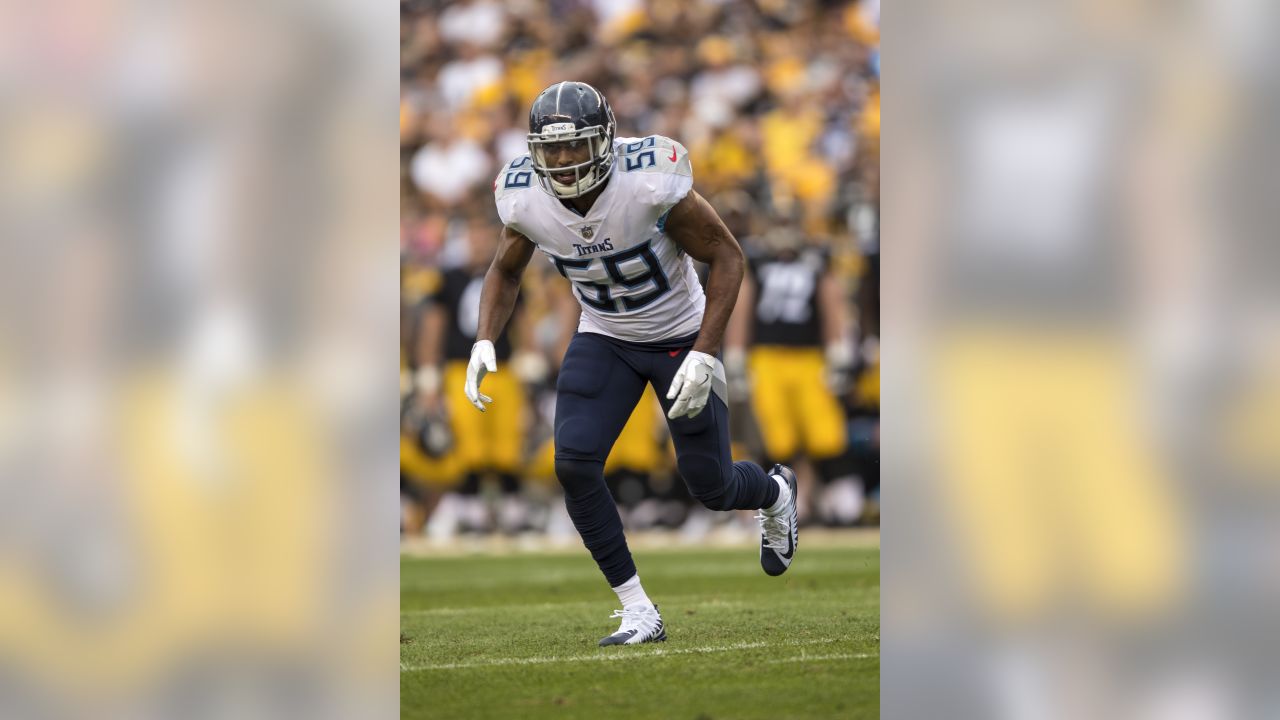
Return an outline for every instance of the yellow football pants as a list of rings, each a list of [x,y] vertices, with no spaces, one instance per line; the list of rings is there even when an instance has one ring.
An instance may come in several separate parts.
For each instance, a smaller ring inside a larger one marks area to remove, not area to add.
[[[839,455],[846,449],[847,437],[845,417],[837,401],[825,385],[823,352],[817,348],[791,348],[779,346],[761,346],[752,350],[748,358],[751,389],[751,403],[769,459],[788,460],[802,451],[811,460],[828,459]]]
[[[481,392],[495,399],[485,412],[479,412],[467,399],[464,391],[467,363],[462,361],[453,361],[446,365],[444,375],[445,401],[454,435],[454,454],[457,473],[489,471],[503,473],[518,474],[522,470],[524,437],[523,420],[526,402],[523,387],[509,367],[488,375],[482,380]]]
[[[1144,432],[1135,373],[1119,339],[1084,333],[1041,333],[972,328],[945,340],[936,355],[933,391],[937,414],[939,500],[972,566],[979,601],[998,617],[1013,618],[1041,615],[1062,602],[1084,603],[1089,609],[1141,617],[1172,600],[1181,575],[1179,547],[1183,533],[1175,498],[1168,488]]]
[[[661,449],[656,440],[656,426],[659,408],[656,394],[651,386],[646,386],[645,391],[610,452],[605,465],[606,474],[622,469],[643,473],[651,473],[657,470],[661,457]]]
[[[447,487],[455,485],[459,478],[456,459],[452,453],[439,458],[432,458],[425,453],[414,439],[402,434],[400,438],[400,470],[412,481],[430,486]]]

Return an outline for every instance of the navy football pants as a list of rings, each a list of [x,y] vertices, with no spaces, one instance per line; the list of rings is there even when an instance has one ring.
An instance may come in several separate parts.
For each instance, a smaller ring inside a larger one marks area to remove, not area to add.
[[[665,399],[671,383],[693,342],[694,336],[653,344],[629,343],[593,333],[577,333],[568,348],[559,374],[555,424],[555,470],[566,496],[567,510],[583,540],[611,586],[618,586],[637,573],[628,548],[618,510],[604,480],[603,465],[613,445],[640,398],[647,382],[652,384],[666,413],[674,401]],[[777,501],[778,487],[760,466],[750,462],[733,462],[730,453],[728,410],[723,400],[713,393],[698,416],[667,421],[677,455],[677,469],[695,498],[712,510],[755,509],[770,506]]]

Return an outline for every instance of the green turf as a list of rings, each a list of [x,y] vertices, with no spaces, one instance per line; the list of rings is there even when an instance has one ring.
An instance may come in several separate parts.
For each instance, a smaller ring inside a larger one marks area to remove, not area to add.
[[[879,714],[879,560],[877,548],[807,548],[802,545],[792,568],[780,579],[765,576],[752,549],[634,552],[646,590],[662,610],[669,641],[630,647],[599,648],[596,641],[616,629],[617,620],[607,618],[618,602],[585,550],[573,554],[401,558],[401,715],[406,718],[703,718],[876,718]]]

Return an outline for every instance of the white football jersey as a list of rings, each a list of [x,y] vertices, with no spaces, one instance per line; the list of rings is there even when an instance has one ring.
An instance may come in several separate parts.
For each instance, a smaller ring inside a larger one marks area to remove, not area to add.
[[[696,334],[701,324],[706,300],[690,257],[663,232],[668,211],[688,194],[692,186],[692,171],[687,151],[680,143],[662,136],[614,139],[615,165],[609,181],[585,216],[578,215],[540,187],[527,154],[513,160],[499,172],[495,182],[495,199],[502,223],[528,237],[571,283],[583,310],[578,331],[597,333],[633,342],[654,342]]]

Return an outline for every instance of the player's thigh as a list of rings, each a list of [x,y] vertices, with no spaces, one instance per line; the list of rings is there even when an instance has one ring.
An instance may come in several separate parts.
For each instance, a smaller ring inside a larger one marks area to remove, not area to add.
[[[684,417],[667,421],[676,455],[677,470],[694,496],[699,497],[717,493],[730,481],[733,463],[729,433],[729,414],[727,404],[713,392],[702,411],[692,418]],[[669,410],[670,402],[665,402],[664,408]]]
[[[666,419],[676,453],[679,473],[696,497],[701,492],[714,490],[725,482],[732,465],[729,435],[729,416],[726,400],[713,390],[704,409],[692,418],[685,416],[675,419]],[[682,362],[685,352],[674,358],[669,358],[664,354],[654,362],[652,381],[656,388],[668,388]],[[657,393],[665,416],[675,401],[668,399],[664,391]],[[713,389],[721,384],[713,382]]]
[[[749,367],[751,382],[751,404],[766,452],[770,458],[785,459],[793,457],[799,449],[798,419],[795,415],[789,396],[791,388],[786,379],[788,370],[786,360],[776,351],[765,349],[753,350],[749,358]]]
[[[824,459],[838,456],[845,450],[847,443],[847,426],[844,413],[837,400],[827,387],[824,377],[824,361],[818,350],[795,357],[795,385],[794,398],[798,407],[797,415],[807,455],[814,459]]]
[[[445,398],[449,419],[454,435],[454,458],[459,465],[460,472],[470,470],[484,461],[486,451],[485,432],[484,426],[485,414],[476,409],[465,396],[466,363],[461,361],[451,361],[446,365],[444,375]],[[490,378],[486,378],[484,384],[485,393],[495,398],[495,402],[504,399],[499,395],[494,395],[489,385]]]
[[[600,336],[580,333],[574,337],[566,353],[557,382],[557,399],[555,419],[555,442],[557,458],[591,459],[603,462],[633,410],[643,391],[644,379],[624,361],[620,354],[622,350]]]

